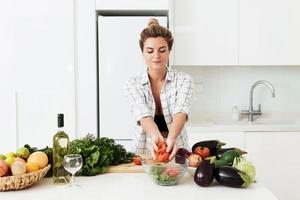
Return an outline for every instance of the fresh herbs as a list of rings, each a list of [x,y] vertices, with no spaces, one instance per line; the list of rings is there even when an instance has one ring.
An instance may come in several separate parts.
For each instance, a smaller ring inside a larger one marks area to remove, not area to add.
[[[128,163],[132,161],[134,154],[130,152],[127,152],[125,148],[121,144],[116,144],[114,140],[106,137],[97,138],[89,134],[83,138],[74,140],[70,144],[70,153],[77,154],[81,154],[83,158],[83,164],[82,169],[75,175],[90,176],[105,173],[107,172],[110,165],[117,165],[123,163]],[[52,158],[52,148],[47,147],[38,151],[44,151],[49,159],[49,164],[51,164],[51,169],[53,165]],[[35,147],[30,147],[27,143],[24,147],[29,149],[30,153],[37,151],[39,149]],[[47,176],[51,176],[52,170],[49,170]]]
[[[71,153],[81,154],[83,158],[83,164],[82,168],[78,173],[78,175],[87,176],[91,176],[107,172],[109,165],[114,165],[131,162],[134,154],[126,151],[122,145],[116,144],[114,140],[104,137],[100,138],[96,138],[92,135],[88,134],[87,136],[81,139],[77,139],[71,142],[70,149]]]

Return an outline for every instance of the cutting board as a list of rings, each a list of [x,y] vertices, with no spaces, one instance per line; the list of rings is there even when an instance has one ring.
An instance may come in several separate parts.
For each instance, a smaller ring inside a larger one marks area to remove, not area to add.
[[[145,172],[142,166],[140,165],[136,165],[133,163],[125,163],[127,164],[122,164],[114,166],[110,166],[108,170],[108,173],[143,173]]]

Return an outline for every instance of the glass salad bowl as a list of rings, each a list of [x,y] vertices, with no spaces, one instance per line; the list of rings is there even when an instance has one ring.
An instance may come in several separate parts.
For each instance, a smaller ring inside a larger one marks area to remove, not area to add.
[[[176,155],[174,159],[166,163],[157,162],[152,159],[144,159],[142,160],[142,164],[145,170],[145,171],[153,181],[159,185],[166,186],[174,185],[178,184],[179,180],[183,177],[187,169],[188,165],[188,160],[182,156]]]

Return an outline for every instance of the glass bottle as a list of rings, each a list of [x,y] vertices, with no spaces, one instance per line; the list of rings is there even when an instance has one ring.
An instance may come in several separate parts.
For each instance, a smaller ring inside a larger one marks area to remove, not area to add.
[[[69,139],[68,135],[64,132],[64,115],[59,113],[57,117],[58,121],[58,129],[57,133],[53,136],[53,181],[55,184],[58,183],[68,183],[70,179],[69,173],[65,170],[63,164],[64,156],[68,154],[69,154]]]

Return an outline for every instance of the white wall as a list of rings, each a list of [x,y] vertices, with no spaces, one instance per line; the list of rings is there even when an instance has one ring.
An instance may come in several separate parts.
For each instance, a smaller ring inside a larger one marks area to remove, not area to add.
[[[182,66],[172,68],[179,71],[183,71],[193,76],[194,80],[194,100],[192,108],[192,115],[197,117],[209,113],[230,112],[235,103],[240,109],[248,109],[249,103],[250,88],[253,83],[259,80],[266,80],[273,84],[275,89],[276,97],[272,98],[269,90],[265,85],[260,85],[255,88],[253,102],[254,108],[257,109],[258,104],[261,104],[263,113],[268,113],[271,115],[276,115],[276,113],[300,113],[300,78],[300,66]]]

